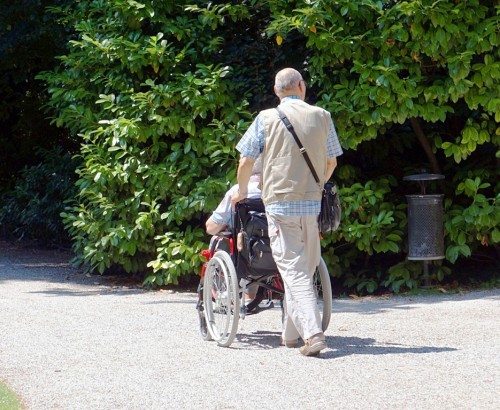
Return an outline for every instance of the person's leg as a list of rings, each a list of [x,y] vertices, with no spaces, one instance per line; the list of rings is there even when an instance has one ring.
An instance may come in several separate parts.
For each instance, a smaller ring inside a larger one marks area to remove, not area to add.
[[[283,332],[283,339],[288,340],[295,339],[300,336],[305,340],[312,336],[322,332],[320,314],[312,283],[312,277],[320,259],[320,252],[319,235],[315,217],[288,217],[269,214],[268,219],[272,253],[285,284],[286,310]]]
[[[321,255],[317,218],[304,217],[302,225],[304,230],[304,241],[306,245],[306,260],[308,261],[307,272],[310,272],[311,286],[314,290],[312,279],[320,261]],[[316,318],[319,318],[317,330],[310,331],[310,335],[305,340],[305,345],[300,348],[300,353],[307,356],[316,356],[327,346],[324,334],[322,330],[319,308],[315,297],[315,310]]]
[[[247,286],[247,294],[248,302],[252,301],[256,297],[259,286],[258,282],[255,282]]]

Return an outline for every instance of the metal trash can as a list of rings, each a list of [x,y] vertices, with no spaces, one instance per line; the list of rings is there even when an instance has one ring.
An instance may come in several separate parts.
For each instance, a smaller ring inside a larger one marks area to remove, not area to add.
[[[443,216],[443,194],[426,194],[426,184],[430,181],[444,179],[444,175],[423,173],[415,175],[405,176],[403,180],[419,182],[421,189],[421,194],[410,195],[406,195],[408,203],[408,260],[419,260],[426,261],[444,259],[444,239]]]
[[[408,207],[408,241],[409,247],[408,260],[436,260],[444,258],[443,205],[442,207],[444,195],[407,195]]]

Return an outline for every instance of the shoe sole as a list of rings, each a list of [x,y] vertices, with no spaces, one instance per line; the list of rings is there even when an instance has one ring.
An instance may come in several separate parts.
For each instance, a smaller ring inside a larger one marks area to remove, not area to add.
[[[318,356],[321,350],[325,349],[327,347],[326,342],[324,340],[316,342],[310,346],[304,346],[300,349],[300,353],[304,355],[305,356]]]

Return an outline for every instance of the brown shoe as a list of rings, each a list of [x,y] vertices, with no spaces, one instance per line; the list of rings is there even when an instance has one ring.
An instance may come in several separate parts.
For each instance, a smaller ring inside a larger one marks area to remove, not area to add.
[[[300,353],[306,356],[315,356],[319,355],[320,351],[326,348],[327,346],[325,339],[324,333],[318,333],[305,341],[305,345],[299,349]]]
[[[288,348],[297,348],[298,346],[298,339],[292,340],[285,340],[282,338],[280,338],[280,344],[281,346],[285,346]]]

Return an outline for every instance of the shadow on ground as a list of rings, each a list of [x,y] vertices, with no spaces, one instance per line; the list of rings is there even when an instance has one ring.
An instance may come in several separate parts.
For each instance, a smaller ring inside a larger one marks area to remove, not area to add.
[[[456,351],[456,348],[446,347],[424,346],[411,346],[392,343],[379,343],[373,338],[346,337],[336,336],[327,336],[326,339],[329,348],[321,353],[319,357],[323,359],[333,359],[353,355],[377,355],[414,354],[444,353],[449,352]],[[251,350],[264,350],[280,348],[280,332],[275,332],[257,331],[259,332],[237,334],[236,339],[240,345],[234,349]]]

